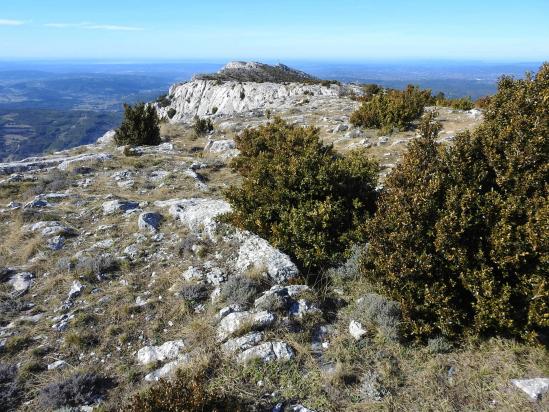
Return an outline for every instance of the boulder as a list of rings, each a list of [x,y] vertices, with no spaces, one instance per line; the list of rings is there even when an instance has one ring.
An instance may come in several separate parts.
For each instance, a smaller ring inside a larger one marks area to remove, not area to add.
[[[139,215],[138,222],[138,226],[140,230],[148,232],[154,234],[158,231],[163,218],[161,214],[154,212],[144,212]]]
[[[190,198],[190,199],[159,201],[154,202],[155,206],[162,208],[169,208],[169,214],[175,219],[180,221],[195,234],[202,234],[210,238],[214,237],[218,224],[215,219],[218,216],[227,213],[231,210],[230,205],[226,202],[221,200],[200,198]]]
[[[117,213],[125,213],[139,208],[139,204],[138,202],[123,200],[113,200],[111,201],[104,202],[102,206],[104,215],[109,215]]]
[[[235,338],[229,340],[223,344],[223,350],[228,353],[234,353],[246,350],[251,348],[259,344],[263,339],[263,333],[255,331],[256,332],[251,332],[243,336]]]
[[[161,362],[167,360],[173,360],[179,358],[181,350],[185,348],[185,343],[181,340],[176,340],[174,341],[169,341],[159,346],[146,346],[142,348],[138,351],[137,356],[138,362],[145,365],[151,363],[157,362]]]
[[[237,358],[238,362],[246,362],[255,359],[259,359],[264,362],[267,362],[281,360],[290,360],[296,356],[293,350],[287,343],[280,341],[276,341],[274,342],[267,342],[253,347],[242,352]]]
[[[287,255],[272,246],[264,239],[247,231],[237,231],[232,239],[237,241],[240,245],[235,264],[235,268],[237,272],[243,273],[251,269],[264,269],[272,281],[276,283],[287,283],[292,279],[298,276],[299,272],[296,266]]]
[[[101,145],[110,145],[115,143],[116,130],[109,130],[102,136],[97,139],[96,144]]]
[[[205,152],[216,153],[221,153],[236,149],[236,144],[234,140],[227,139],[225,140],[219,140],[215,141],[213,140],[209,140],[204,149]]]
[[[172,376],[180,365],[182,364],[184,360],[178,360],[172,361],[167,363],[158,369],[157,369],[150,373],[145,376],[145,381],[153,382],[165,378]]]
[[[218,325],[217,330],[219,340],[224,341],[236,334],[245,326],[255,330],[266,328],[275,322],[276,318],[274,314],[266,311],[262,311],[254,313],[252,312],[245,311],[243,312],[236,312],[230,313],[221,319]]]
[[[68,366],[67,362],[66,362],[62,360],[59,360],[47,365],[47,369],[50,370],[58,370],[66,368]]]
[[[84,284],[83,286],[79,281],[75,280],[74,280],[71,286],[71,288],[68,294],[68,298],[71,299],[72,299],[79,296],[82,292],[84,288]]]
[[[29,272],[21,272],[15,274],[10,278],[8,282],[12,287],[14,292],[19,293],[17,294],[22,294],[28,291],[28,289],[32,286],[33,282],[34,275]]]
[[[23,230],[28,233],[40,232],[41,235],[45,237],[66,236],[77,236],[78,232],[73,228],[67,226],[57,221],[41,221],[36,223],[23,226]]]

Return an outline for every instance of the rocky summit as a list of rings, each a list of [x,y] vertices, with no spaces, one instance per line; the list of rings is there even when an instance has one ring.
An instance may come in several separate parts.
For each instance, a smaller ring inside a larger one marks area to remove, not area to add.
[[[317,100],[338,99],[342,95],[362,94],[362,88],[351,85],[343,85],[336,82],[323,82],[307,74],[282,65],[273,66],[257,63],[231,62],[217,73],[195,76],[192,81],[172,86],[164,103],[157,103],[156,108],[161,117],[172,123],[190,121],[197,115],[201,117],[205,116],[218,118],[230,116],[236,114],[245,114],[268,110],[274,113],[304,104],[312,99]]]
[[[472,392],[474,409],[499,409],[501,401],[525,411],[547,391],[547,380],[510,380],[543,375],[542,351],[502,341],[449,353],[452,346],[441,337],[420,347],[404,348],[393,335],[379,336],[374,332],[400,322],[383,298],[355,285],[345,273],[356,272],[358,257],[333,270],[349,282],[310,286],[291,258],[257,235],[226,223],[222,217],[232,209],[223,196],[227,188],[241,179],[228,165],[239,152],[234,139],[244,130],[269,123],[276,114],[291,124],[317,126],[323,141],[342,153],[360,147],[380,163],[380,182],[398,163],[417,133],[411,129],[380,136],[378,130],[353,127],[348,120],[363,92],[361,86],[324,82],[283,65],[231,62],[216,74],[196,76],[192,81],[170,87],[166,103],[153,103],[162,119],[160,146],[115,147],[115,130],[98,137],[97,143],[21,161],[0,164],[0,401],[9,406],[2,410],[55,410],[66,406],[69,398],[71,410],[140,410],[120,408],[129,398],[159,381],[173,378],[179,369],[194,370],[214,356],[222,373],[210,379],[220,389],[211,396],[227,396],[227,387],[246,395],[263,408],[250,410],[331,411],[357,407],[389,409],[399,401],[412,405],[419,389],[433,394],[443,389],[451,393],[440,409],[459,410],[460,390]],[[439,108],[442,129],[438,142],[451,145],[456,133],[476,127],[482,120],[482,111]],[[210,117],[214,130],[197,136],[191,126],[193,116]],[[521,367],[506,369],[510,357],[521,356]],[[348,368],[351,361],[362,366]]]

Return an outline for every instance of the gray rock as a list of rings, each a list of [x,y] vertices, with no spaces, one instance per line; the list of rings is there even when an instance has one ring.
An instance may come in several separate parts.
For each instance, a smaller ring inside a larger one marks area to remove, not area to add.
[[[44,237],[67,236],[77,236],[78,232],[73,228],[67,226],[57,221],[41,221],[36,223],[23,226],[23,231],[30,233],[34,233],[38,232]]]
[[[57,370],[66,368],[69,365],[63,360],[59,360],[47,365],[47,369],[50,370]]]
[[[217,329],[218,336],[220,341],[224,341],[237,333],[245,326],[249,327],[254,330],[263,329],[274,323],[276,319],[275,315],[266,311],[262,311],[255,313],[249,312],[234,312],[227,315],[220,320]]]
[[[338,124],[333,130],[334,135],[336,133],[347,131],[349,127],[347,126],[349,125],[342,124]]]
[[[289,310],[289,315],[298,319],[302,319],[306,315],[311,315],[318,314],[322,313],[321,310],[312,303],[305,300],[305,299],[301,299],[296,302],[293,302]]]
[[[70,313],[72,314],[64,314],[53,318],[54,325],[53,323],[52,327],[53,329],[59,332],[61,332],[65,331],[68,327],[69,322],[74,318],[74,314]]]
[[[177,340],[173,341],[169,341],[159,346],[146,346],[142,348],[138,351],[137,356],[138,362],[145,365],[151,363],[177,359],[180,357],[181,350],[185,348],[185,343],[181,340]]]
[[[51,249],[55,251],[61,250],[63,247],[65,243],[65,238],[62,236],[55,236],[52,238],[47,240],[47,246]]]
[[[154,212],[144,212],[139,215],[138,222],[138,226],[140,230],[149,232],[154,234],[158,231],[163,218],[161,214]]]
[[[102,208],[103,206],[103,212],[105,215],[109,215],[117,213],[125,213],[139,208],[139,204],[138,202],[123,200],[114,200],[108,201],[103,203]]]
[[[97,139],[96,144],[101,145],[110,145],[115,143],[116,130],[108,130],[104,135]]]
[[[304,406],[300,404],[296,404],[289,407],[289,410],[293,412],[315,412],[314,410],[307,408]]]
[[[19,293],[17,294],[22,294],[28,291],[28,290],[32,285],[34,281],[33,280],[34,275],[29,272],[21,272],[15,274],[10,278],[8,282],[12,287],[14,292]]]
[[[68,294],[68,298],[71,299],[72,299],[79,296],[82,292],[84,288],[84,284],[83,286],[79,281],[75,280],[74,280],[71,286],[71,288]]]
[[[89,153],[73,156],[66,156],[58,155],[54,156],[34,157],[28,158],[20,161],[4,163],[0,163],[0,175],[9,175],[15,173],[29,172],[32,171],[57,167],[62,170],[66,170],[70,164],[81,162],[100,161],[105,161],[111,159],[113,155],[105,153]]]
[[[160,368],[153,371],[145,376],[145,381],[153,382],[165,378],[167,378],[174,375],[175,371],[177,370],[179,366],[188,360],[186,357],[185,359],[181,359],[169,362],[164,365]]]
[[[543,395],[549,391],[549,378],[534,378],[532,379],[517,379],[511,381],[513,385],[520,389],[524,392],[533,400],[539,400]]]
[[[35,199],[25,204],[24,207],[26,209],[42,208],[51,207],[51,204],[45,200],[41,199]]]
[[[243,273],[251,269],[264,269],[271,280],[277,283],[285,283],[298,276],[299,272],[296,266],[287,255],[272,246],[265,240],[247,231],[237,231],[232,239],[240,243],[240,246],[235,264],[235,268],[237,272]]]
[[[204,149],[204,151],[214,153],[220,153],[235,149],[236,147],[236,143],[232,140],[226,139],[228,140],[219,140],[215,141],[213,140],[209,140]]]
[[[223,344],[223,350],[228,353],[234,353],[246,350],[251,348],[259,344],[263,339],[263,332],[251,332],[243,336],[229,340]]]
[[[280,341],[273,342],[267,342],[253,347],[242,352],[237,358],[238,362],[246,362],[256,358],[266,362],[281,360],[289,360],[295,357],[294,351],[287,343]]]

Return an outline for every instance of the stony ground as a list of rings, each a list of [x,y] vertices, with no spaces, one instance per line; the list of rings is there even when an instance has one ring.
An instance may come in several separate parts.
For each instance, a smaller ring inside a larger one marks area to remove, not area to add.
[[[117,410],[130,395],[180,368],[192,367],[214,356],[221,361],[223,371],[213,384],[275,407],[278,403],[302,411],[375,410],[548,410],[548,400],[532,401],[512,384],[511,379],[548,376],[547,351],[504,340],[465,343],[458,347],[437,339],[424,346],[400,342],[389,326],[396,315],[381,297],[354,277],[356,260],[331,272],[332,286],[321,289],[308,287],[289,258],[258,237],[222,224],[215,218],[230,209],[223,199],[223,190],[239,181],[226,164],[236,153],[232,139],[240,130],[267,122],[267,112],[216,118],[216,131],[210,136],[195,138],[187,125],[163,124],[162,133],[165,143],[155,148],[136,148],[131,156],[108,144],[87,146],[21,164],[0,165],[0,393],[0,403],[22,410],[53,410],[63,405],[63,382],[74,382],[75,373],[100,374],[108,379],[73,405],[100,404],[99,410]],[[382,178],[393,168],[415,134],[413,130],[380,137],[376,130],[357,130],[347,123],[356,102],[347,97],[319,97],[287,110],[271,113],[300,124],[313,124],[320,128],[322,138],[342,152],[358,146],[365,147],[383,165]],[[482,119],[479,112],[464,112],[441,108],[442,140],[450,143],[456,132],[475,126]]]

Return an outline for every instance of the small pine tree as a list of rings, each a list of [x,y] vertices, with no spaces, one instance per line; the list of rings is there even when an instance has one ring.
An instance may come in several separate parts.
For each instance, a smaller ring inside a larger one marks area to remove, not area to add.
[[[200,116],[195,116],[192,128],[196,137],[204,136],[214,130],[213,122],[209,119],[203,118],[198,117]]]
[[[146,145],[157,145],[161,142],[158,116],[154,107],[141,102],[133,105],[124,104],[124,117],[120,126],[116,131],[115,140],[118,145],[129,145],[133,146]]]

